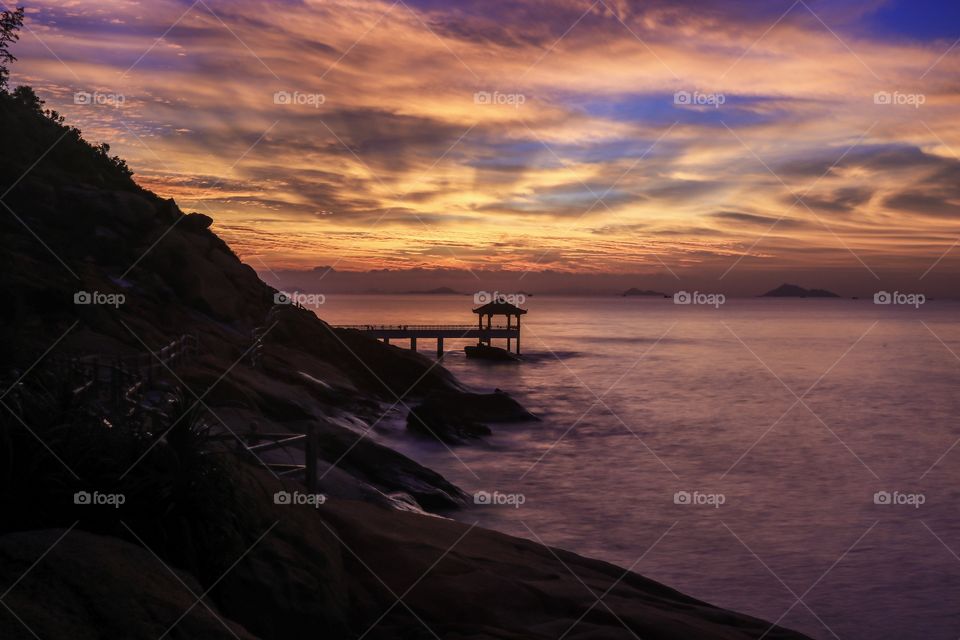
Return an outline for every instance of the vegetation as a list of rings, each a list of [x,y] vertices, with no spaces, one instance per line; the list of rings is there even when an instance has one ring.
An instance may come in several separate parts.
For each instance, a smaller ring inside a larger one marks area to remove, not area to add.
[[[231,455],[223,447],[217,449],[209,433],[209,417],[173,386],[162,392],[162,411],[144,408],[148,402],[116,403],[105,399],[95,385],[85,392],[77,393],[79,380],[61,367],[47,367],[20,381],[6,380],[1,387],[7,391],[0,408],[0,505],[5,515],[0,520],[0,532],[68,527],[77,521],[82,529],[130,539],[129,527],[167,561],[194,571],[201,579],[222,573],[231,553],[238,553],[245,541],[239,539],[244,509],[230,479]],[[79,504],[77,495],[83,493],[122,497],[122,504]]]
[[[24,15],[24,7],[19,7],[12,11],[4,11],[0,12],[0,89],[6,89],[9,76],[9,64],[17,60],[9,51],[9,46],[19,39],[19,29],[22,27]]]
[[[130,189],[136,186],[130,179],[133,173],[125,161],[117,156],[109,156],[110,146],[106,144],[94,145],[83,139],[81,129],[64,124],[64,118],[57,110],[44,109],[44,103],[30,86],[19,86],[11,92],[0,90],[0,117],[4,125],[3,151],[8,157],[8,162],[15,163],[31,155],[34,159],[50,148],[50,161],[39,167],[40,171],[58,170],[81,175],[97,184],[110,185]]]
[[[0,170],[6,170],[25,158],[31,158],[30,163],[49,149],[50,159],[41,170],[50,167],[77,174],[98,184],[130,189],[137,187],[130,179],[133,173],[124,160],[115,155],[109,156],[110,146],[105,143],[94,145],[83,139],[80,129],[64,124],[64,117],[54,109],[44,109],[44,103],[32,88],[24,85],[8,91],[10,64],[16,60],[9,49],[19,38],[19,31],[23,26],[24,11],[22,7],[15,10],[0,12],[0,120],[3,124],[4,134],[0,150],[5,160],[0,160]]]

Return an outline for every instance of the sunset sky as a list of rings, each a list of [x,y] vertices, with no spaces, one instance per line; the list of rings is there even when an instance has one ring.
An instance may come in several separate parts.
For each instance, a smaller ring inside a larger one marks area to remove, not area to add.
[[[295,270],[330,264],[338,271],[413,269],[646,275],[654,282],[726,282],[745,287],[802,274],[802,284],[869,291],[889,282],[948,294],[960,263],[960,69],[960,2],[930,0],[688,0],[683,2],[610,0],[344,1],[163,0],[31,1],[11,84],[29,84],[93,142],[105,141],[130,163],[142,185],[215,218],[215,229],[257,270]]]

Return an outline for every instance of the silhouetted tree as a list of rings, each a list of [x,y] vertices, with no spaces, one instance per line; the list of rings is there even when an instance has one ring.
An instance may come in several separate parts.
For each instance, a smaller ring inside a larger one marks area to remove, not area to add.
[[[4,11],[0,12],[0,91],[5,91],[9,75],[9,64],[17,59],[9,52],[9,46],[19,39],[19,29],[22,27],[24,15],[24,8],[20,7],[12,11]]]
[[[44,103],[30,86],[22,85],[14,89],[11,95],[18,102],[32,110],[38,113],[42,113],[42,107]]]

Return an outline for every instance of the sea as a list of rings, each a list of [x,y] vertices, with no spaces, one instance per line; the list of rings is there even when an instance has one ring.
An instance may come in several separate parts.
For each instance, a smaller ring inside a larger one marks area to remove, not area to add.
[[[473,495],[475,503],[451,517],[603,560],[634,571],[701,600],[781,624],[817,638],[956,640],[960,629],[960,302],[935,300],[875,304],[873,299],[702,299],[686,305],[658,297],[535,297],[526,299],[519,364],[467,361],[462,350],[469,341],[446,341],[442,364],[477,392],[506,390],[542,419],[538,422],[493,425],[494,434],[483,441],[452,447],[411,437],[404,428],[405,407],[398,407],[375,426],[371,436],[435,470]],[[473,324],[471,295],[329,295],[316,313],[332,324]],[[435,343],[419,340],[421,353],[435,359]]]

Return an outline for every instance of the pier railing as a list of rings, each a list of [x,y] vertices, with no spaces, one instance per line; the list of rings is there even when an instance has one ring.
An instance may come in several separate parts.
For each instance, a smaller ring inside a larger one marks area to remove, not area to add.
[[[343,329],[351,329],[363,331],[381,331],[385,330],[396,331],[414,330],[417,331],[429,331],[433,330],[444,331],[456,331],[487,330],[486,326],[481,327],[476,324],[467,325],[463,324],[419,324],[397,325],[375,324],[369,324],[365,325],[334,325],[334,328]],[[516,326],[508,327],[503,324],[498,324],[489,326],[489,330],[499,330],[516,329]]]
[[[471,324],[397,325],[369,324],[367,325],[334,325],[338,329],[357,330],[373,338],[380,339],[389,344],[391,339],[409,340],[411,349],[416,351],[418,339],[436,340],[437,356],[443,356],[444,339],[462,340],[467,339],[476,339],[489,345],[491,340],[495,338],[507,339],[508,348],[511,340],[516,340],[519,346],[520,326],[507,326],[502,324],[486,326]]]

